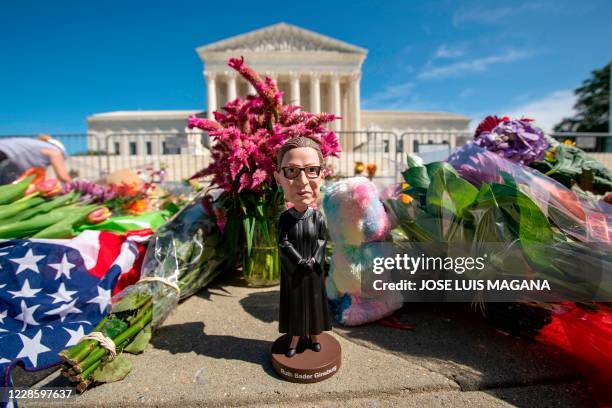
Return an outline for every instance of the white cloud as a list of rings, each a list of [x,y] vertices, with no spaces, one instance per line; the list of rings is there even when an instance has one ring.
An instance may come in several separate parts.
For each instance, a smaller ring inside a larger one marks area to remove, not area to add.
[[[462,47],[452,47],[446,44],[443,44],[439,46],[434,55],[434,58],[455,58],[463,56],[465,52]]]
[[[573,116],[575,112],[573,108],[576,101],[576,97],[572,90],[557,90],[539,99],[533,100],[522,105],[510,109],[503,114],[512,118],[526,117],[535,119],[535,123],[545,131],[549,132],[553,130],[554,125],[560,122],[563,118]]]
[[[474,94],[475,90],[472,88],[466,88],[459,93],[458,97],[461,98],[466,98]]]
[[[365,98],[362,102],[364,108],[374,109],[378,109],[382,108],[391,109],[402,107],[411,103],[414,102],[414,95],[411,93],[415,85],[411,82],[397,84],[386,86],[382,91],[376,92],[372,95]]]
[[[491,65],[514,62],[529,57],[532,53],[521,50],[509,50],[506,53],[457,62],[445,65],[435,67],[425,67],[418,75],[418,79],[429,79],[453,76],[471,72],[482,72],[487,70]]]
[[[496,115],[500,117],[507,116],[513,119],[524,117],[534,119],[536,125],[540,127],[546,132],[551,132],[554,126],[564,118],[573,116],[575,112],[573,108],[576,98],[572,90],[557,90],[546,95],[538,99],[534,99],[530,101],[496,111],[491,110],[480,112],[475,112],[470,114],[471,120],[469,127],[469,131],[474,131],[480,122],[488,115]]]
[[[532,1],[516,6],[504,6],[489,8],[482,4],[476,3],[461,8],[456,11],[453,16],[453,25],[458,26],[469,22],[489,24],[498,24],[501,20],[535,10],[545,8],[544,4]]]

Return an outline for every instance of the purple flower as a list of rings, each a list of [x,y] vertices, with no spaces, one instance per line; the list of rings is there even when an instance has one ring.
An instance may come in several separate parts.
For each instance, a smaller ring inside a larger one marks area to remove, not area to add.
[[[528,165],[537,160],[542,160],[545,156],[545,151],[549,146],[541,129],[531,124],[531,120],[522,119],[518,120],[504,120],[500,122],[494,127],[490,131],[486,130],[477,132],[474,140],[475,144],[511,161],[524,165]]]
[[[62,192],[65,194],[72,191],[76,191],[82,194],[81,199],[84,201],[90,201],[98,203],[103,203],[109,201],[117,196],[116,192],[109,186],[100,185],[90,181],[77,179],[65,184],[64,184]]]

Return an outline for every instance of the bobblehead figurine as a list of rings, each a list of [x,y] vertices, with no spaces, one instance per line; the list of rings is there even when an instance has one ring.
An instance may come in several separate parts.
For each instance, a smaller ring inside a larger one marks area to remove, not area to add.
[[[340,345],[334,338],[323,332],[331,330],[331,319],[325,287],[325,271],[326,223],[322,212],[311,207],[317,202],[323,181],[323,157],[318,140],[307,137],[295,137],[286,141],[277,153],[277,170],[274,175],[277,183],[282,188],[286,201],[290,202],[293,206],[281,214],[279,221],[279,233],[278,242],[281,267],[279,318],[279,332],[284,334],[274,344],[272,354],[274,368],[283,377],[291,381],[302,382],[318,382],[330,377],[340,368]]]

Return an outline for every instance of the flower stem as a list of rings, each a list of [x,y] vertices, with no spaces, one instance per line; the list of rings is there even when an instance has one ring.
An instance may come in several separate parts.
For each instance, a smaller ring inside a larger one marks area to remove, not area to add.
[[[79,383],[76,388],[79,393],[83,393],[91,384],[93,382],[90,380],[86,380],[84,381]]]
[[[59,353],[59,357],[65,361],[73,365],[78,363],[79,359],[76,358],[79,354],[82,351],[90,345],[96,342],[94,340],[86,340],[78,343],[74,346],[68,349],[64,349]],[[101,330],[108,320],[109,315],[107,315],[93,328],[92,332],[101,331]],[[81,359],[85,357],[82,355]]]
[[[149,308],[142,316],[139,320],[134,322],[133,325],[117,336],[114,340],[114,342],[117,348],[121,347],[126,342],[142,330],[152,319],[152,308]],[[83,373],[102,358],[108,354],[108,350],[101,347],[98,347],[90,353],[85,360],[84,360],[78,365],[74,367],[75,371],[79,368]]]

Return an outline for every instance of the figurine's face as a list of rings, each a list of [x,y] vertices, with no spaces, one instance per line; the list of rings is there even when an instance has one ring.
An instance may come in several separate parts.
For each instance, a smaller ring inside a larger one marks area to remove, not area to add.
[[[317,151],[310,147],[300,147],[291,149],[284,154],[280,169],[274,175],[277,182],[282,188],[284,193],[285,199],[293,204],[298,211],[303,212],[311,205],[316,202],[320,192],[320,187],[323,182],[323,172]]]

